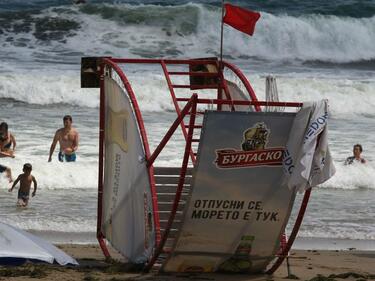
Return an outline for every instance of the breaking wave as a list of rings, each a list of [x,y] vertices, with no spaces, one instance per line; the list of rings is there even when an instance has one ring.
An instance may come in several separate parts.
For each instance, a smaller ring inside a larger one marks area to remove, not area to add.
[[[363,189],[370,189],[375,190],[375,169],[371,163],[364,165],[362,164],[345,166],[341,163],[336,163],[336,174],[329,180],[322,185],[323,188],[342,189],[348,190]]]
[[[330,103],[330,109],[333,117],[349,117],[361,115],[369,118],[375,116],[375,98],[373,94],[375,90],[375,81],[363,79],[353,80],[339,78],[277,76],[277,81],[280,99],[284,101],[312,101],[322,99],[328,99]],[[51,74],[46,71],[32,71],[28,73],[13,74],[7,73],[0,74],[0,99],[7,99],[8,105],[13,101],[41,105],[59,104],[95,108],[99,107],[99,89],[81,89],[79,71],[69,71],[62,73]],[[150,73],[136,71],[127,73],[142,110],[153,112],[174,111],[165,79],[161,73]],[[259,99],[263,101],[265,90],[265,78],[261,75],[246,73]],[[351,105],[355,105],[354,111]]]
[[[77,63],[80,56],[87,55],[135,56],[144,57],[164,56],[171,57],[188,57],[217,55],[219,50],[220,20],[220,8],[216,6],[192,3],[171,6],[151,5],[134,5],[122,3],[118,4],[90,4],[79,6],[70,5],[51,7],[40,10],[0,12],[0,40],[2,47],[2,58],[15,58],[27,61],[69,63]],[[249,60],[255,58],[267,61],[297,61],[314,64],[318,63],[343,64],[350,67],[358,63],[373,66],[375,58],[375,16],[358,18],[346,16],[316,14],[302,14],[298,15],[276,14],[262,11],[262,18],[258,23],[253,37],[249,37],[226,26],[224,32],[225,39],[224,46],[225,53],[234,59]]]

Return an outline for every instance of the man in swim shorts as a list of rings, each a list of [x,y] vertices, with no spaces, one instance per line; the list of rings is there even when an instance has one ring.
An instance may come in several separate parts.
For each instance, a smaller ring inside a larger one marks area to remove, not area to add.
[[[60,150],[58,156],[58,160],[61,162],[72,162],[76,161],[76,152],[78,148],[79,140],[79,135],[76,129],[72,127],[72,117],[69,115],[65,115],[63,121],[64,127],[57,130],[50,148],[48,163],[52,161],[52,155],[55,149],[57,142],[59,142],[60,146]]]
[[[0,173],[6,172],[5,173],[9,180],[9,182],[12,182],[11,171],[11,169],[7,167],[0,164]]]
[[[345,162],[345,165],[349,165],[355,163],[355,162],[364,164],[366,161],[365,159],[361,157],[361,154],[363,150],[361,145],[359,144],[357,144],[353,146],[353,156],[347,158]]]

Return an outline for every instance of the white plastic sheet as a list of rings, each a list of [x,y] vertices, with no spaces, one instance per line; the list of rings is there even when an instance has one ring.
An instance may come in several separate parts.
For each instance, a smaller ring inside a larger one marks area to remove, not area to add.
[[[322,100],[318,102],[305,102],[303,107],[297,114],[290,133],[283,162],[284,171],[286,175],[286,182],[289,188],[298,190],[302,192],[306,189],[313,187],[324,182],[330,178],[335,174],[335,169],[328,145],[328,130],[327,126],[329,113],[328,112],[328,100]]]
[[[144,160],[145,156],[137,122],[128,96],[115,80],[106,77],[104,81],[105,85],[106,106],[105,131],[105,160],[103,198],[102,230],[105,237],[115,249],[131,262],[140,263],[146,262],[151,254],[154,243],[154,232],[151,190],[146,164]]]
[[[38,237],[27,232],[4,223],[0,223],[0,258],[10,261],[13,259],[24,259],[37,260],[53,264],[55,262],[61,265],[65,265],[69,264],[74,265],[78,265],[78,262],[61,250],[57,248],[48,242]]]

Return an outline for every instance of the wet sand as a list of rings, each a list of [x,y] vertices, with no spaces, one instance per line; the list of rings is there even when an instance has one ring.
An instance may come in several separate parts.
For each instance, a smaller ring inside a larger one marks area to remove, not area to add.
[[[23,266],[11,267],[0,267],[0,280],[13,280],[17,281],[30,280],[84,280],[88,281],[105,280],[117,281],[126,280],[156,280],[161,281],[184,280],[226,280],[230,281],[265,280],[269,281],[294,280],[330,281],[337,280],[375,280],[375,251],[343,250],[295,250],[291,252],[289,260],[290,270],[290,274],[288,278],[286,261],[272,276],[264,275],[260,275],[254,276],[243,274],[232,275],[228,274],[157,274],[155,273],[143,274],[132,272],[132,269],[120,262],[106,262],[101,251],[97,245],[82,245],[66,244],[59,247],[78,260],[81,266],[75,267],[65,267],[50,265],[44,265],[27,264]]]

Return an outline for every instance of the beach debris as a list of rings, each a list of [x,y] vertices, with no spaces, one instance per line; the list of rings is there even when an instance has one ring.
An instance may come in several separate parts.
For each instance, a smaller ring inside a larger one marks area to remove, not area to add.
[[[375,278],[375,275],[365,275],[354,272],[345,272],[347,273],[332,274],[327,277],[319,274],[315,277],[307,281],[333,281],[337,280],[335,278],[341,279],[345,279],[349,278],[353,279],[356,278],[356,281],[363,281],[373,279]]]
[[[101,280],[97,277],[93,277],[92,275],[88,275],[84,277],[83,280],[84,281],[99,281]]]
[[[39,267],[35,267],[29,264],[28,265],[21,267],[12,267],[0,268],[0,277],[14,277],[27,276],[33,278],[38,278],[38,279],[46,277],[47,275],[45,268]]]
[[[327,277],[332,278],[339,278],[344,279],[352,277],[355,278],[368,279],[368,276],[364,276],[364,275],[353,272],[345,272],[347,273],[336,274],[332,274]]]
[[[335,279],[333,278],[327,277],[319,274],[315,277],[314,277],[307,281],[335,281]]]
[[[293,274],[287,274],[289,275],[284,278],[285,279],[291,279],[297,280],[301,279],[297,276]]]

